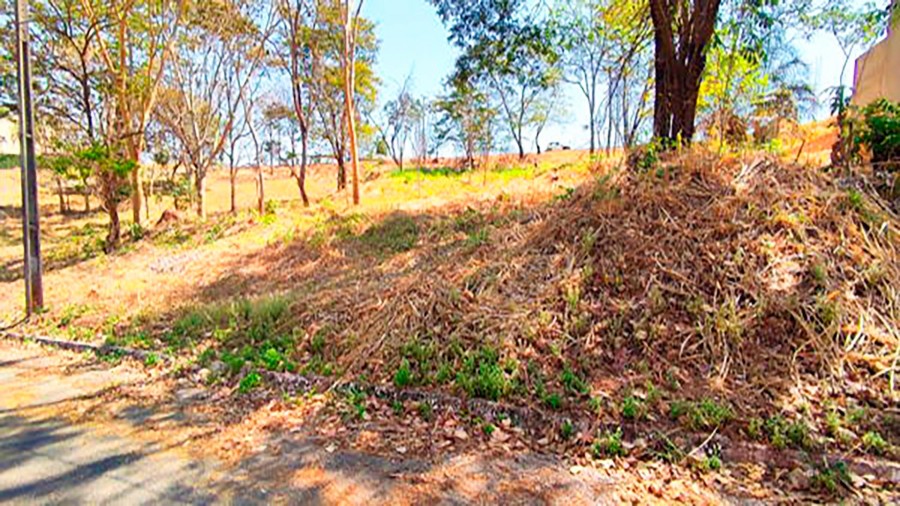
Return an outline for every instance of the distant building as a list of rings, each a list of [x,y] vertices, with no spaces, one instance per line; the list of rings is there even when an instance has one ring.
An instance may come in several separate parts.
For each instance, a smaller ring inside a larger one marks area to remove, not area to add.
[[[857,105],[866,105],[880,98],[885,98],[894,102],[900,102],[900,31],[896,25],[893,30],[889,29],[886,38],[877,44],[856,61],[853,102]]]

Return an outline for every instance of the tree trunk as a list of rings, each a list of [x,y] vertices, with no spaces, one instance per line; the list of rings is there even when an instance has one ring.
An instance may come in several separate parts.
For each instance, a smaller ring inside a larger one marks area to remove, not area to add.
[[[339,192],[347,188],[347,178],[345,162],[342,156],[337,159],[338,172],[337,173],[337,188]]]
[[[655,74],[654,135],[658,138],[687,145],[691,142],[695,131],[695,119],[700,86],[706,65],[707,49],[714,32],[721,0],[694,0],[680,4],[673,10],[667,0],[651,0],[650,7],[654,30],[655,56]],[[674,31],[674,17],[678,17],[682,25],[676,35]]]
[[[264,214],[265,210],[265,199],[264,176],[263,167],[259,164],[257,166],[257,179],[256,184],[258,201],[257,204],[257,210],[260,215]]]
[[[109,218],[108,233],[105,245],[105,251],[108,253],[113,251],[118,248],[120,240],[121,234],[120,218],[119,217],[117,204],[113,203],[107,203],[106,205]]]
[[[348,134],[348,138],[351,162],[352,198],[355,205],[360,204],[359,171],[359,161],[358,157],[355,115],[355,106],[353,97],[352,82],[352,71],[345,71],[351,73],[345,79],[345,106],[347,110]]]
[[[56,179],[60,210],[60,214],[66,214],[68,211],[66,204],[64,192],[62,183],[61,179],[57,177]]]
[[[237,214],[236,199],[236,178],[237,172],[233,164],[229,168],[230,192],[230,214]]]
[[[309,207],[310,203],[305,188],[305,183],[308,159],[308,133],[305,132],[301,134],[301,158],[299,176],[297,182],[303,203],[305,207]]]
[[[197,214],[200,219],[205,220],[207,216],[206,201],[205,197],[206,191],[206,179],[205,174],[202,174],[198,169],[197,173],[198,175],[196,179],[197,203]]]
[[[354,97],[355,85],[355,45],[356,15],[350,12],[351,5],[349,1],[344,9],[344,53],[342,58],[344,78],[345,111],[348,130],[348,138],[351,162],[352,196],[354,205],[358,205],[360,201],[359,174],[359,166],[356,125],[356,113]]]
[[[139,224],[143,223],[143,217],[142,213],[145,203],[145,199],[142,185],[143,179],[143,170],[139,161],[135,159],[136,164],[134,169],[131,172],[132,196],[132,211],[134,223]],[[135,158],[139,158],[139,155],[134,157]]]

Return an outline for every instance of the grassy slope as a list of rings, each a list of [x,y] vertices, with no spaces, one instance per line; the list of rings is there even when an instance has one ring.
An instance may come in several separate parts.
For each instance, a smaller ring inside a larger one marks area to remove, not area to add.
[[[668,161],[648,175],[615,171],[612,162],[591,167],[582,154],[555,154],[523,167],[469,174],[373,170],[361,209],[347,206],[340,195],[324,198],[307,211],[286,200],[271,217],[227,216],[155,232],[120,255],[63,263],[47,276],[51,310],[43,321],[43,331],[170,351],[205,368],[220,362],[228,367],[215,380],[238,382],[248,390],[256,380],[246,367],[296,371],[501,400],[624,428],[627,438],[657,427],[672,435],[675,446],[686,444],[679,433],[718,431],[734,438],[759,439],[775,447],[895,455],[899,422],[891,408],[891,369],[897,347],[897,299],[889,280],[897,278],[896,219],[868,192],[844,189],[831,175],[752,154],[738,160],[696,153]],[[617,432],[600,433],[593,449],[599,454],[617,454]],[[272,196],[294,199],[292,181],[282,175],[269,185]],[[227,187],[219,177],[212,186],[213,209],[227,202]],[[53,245],[63,250],[86,225],[77,221]],[[326,194],[331,181],[322,173],[313,182],[313,195]],[[253,193],[248,179],[241,194],[248,203]],[[15,299],[14,291],[6,290],[4,308]]]

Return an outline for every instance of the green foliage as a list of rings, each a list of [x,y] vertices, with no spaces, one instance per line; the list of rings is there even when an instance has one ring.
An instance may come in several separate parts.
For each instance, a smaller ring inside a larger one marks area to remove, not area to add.
[[[900,103],[894,103],[881,98],[861,109],[855,130],[855,136],[854,141],[857,146],[863,145],[872,153],[872,161],[877,164],[887,164],[890,171],[895,172],[900,166]]]
[[[551,393],[544,396],[544,404],[551,409],[555,411],[559,410],[562,405],[562,400],[559,394],[555,393]]]
[[[362,390],[355,388],[351,388],[346,393],[346,399],[351,408],[353,414],[357,419],[361,420],[365,419],[367,412],[367,408],[366,404],[367,394]]]
[[[18,168],[19,164],[19,158],[17,155],[9,154],[0,154],[0,170],[10,169],[14,168]]]
[[[623,399],[621,407],[621,414],[625,419],[632,420],[636,420],[643,417],[644,413],[644,408],[643,401],[636,397],[629,395]]]
[[[569,440],[574,436],[575,430],[573,423],[569,420],[564,420],[560,428],[560,436],[565,440]]]
[[[247,374],[243,377],[239,383],[238,389],[241,394],[246,394],[262,385],[262,378],[260,374],[254,371]]]
[[[160,360],[159,355],[155,353],[150,353],[145,356],[144,365],[148,367],[154,367],[159,364]]]
[[[832,495],[837,494],[841,487],[850,487],[852,483],[848,466],[843,461],[837,461],[829,465],[819,467],[815,475],[813,476],[812,483],[815,488]]]
[[[468,234],[465,241],[465,246],[468,248],[474,249],[488,243],[490,238],[489,230],[483,228],[479,230],[473,231]]]
[[[623,457],[627,454],[622,441],[623,436],[621,426],[613,432],[607,431],[593,442],[591,448],[591,452],[595,458],[612,457]]]
[[[789,446],[802,449],[808,448],[812,442],[809,433],[809,429],[807,425],[801,421],[787,422],[780,414],[766,420],[764,426],[765,432],[772,446],[778,449],[783,449]]]
[[[496,401],[508,394],[512,386],[511,382],[499,363],[499,355],[493,348],[483,347],[478,351],[470,354],[464,359],[463,368],[457,373],[456,385],[472,397],[481,398]]]
[[[579,375],[567,366],[566,366],[561,374],[560,381],[567,392],[576,395],[586,395],[589,391],[587,384]]]
[[[423,420],[430,421],[433,416],[433,408],[431,404],[427,402],[420,402],[417,406],[417,411],[419,415]]]
[[[393,379],[394,383],[398,388],[402,388],[411,385],[413,380],[409,362],[405,358],[401,362],[400,366],[396,372]]]
[[[733,413],[729,407],[711,399],[704,399],[699,402],[684,403],[680,402],[673,402],[670,406],[670,417],[677,420],[686,417],[689,426],[695,430],[710,430],[723,425],[733,418]]]
[[[879,455],[883,454],[888,449],[888,444],[878,432],[870,431],[863,435],[862,440],[863,446],[867,452]]]

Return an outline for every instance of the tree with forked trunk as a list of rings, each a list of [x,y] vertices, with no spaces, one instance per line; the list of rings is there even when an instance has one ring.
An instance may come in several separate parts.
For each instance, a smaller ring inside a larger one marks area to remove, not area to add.
[[[721,0],[650,0],[650,11],[654,29],[655,57],[655,79],[654,136],[664,141],[690,144],[694,134],[698,98],[706,64],[707,49],[715,31]]]

